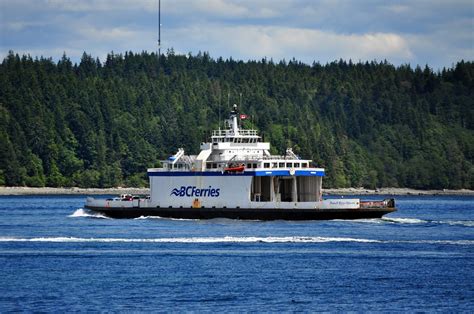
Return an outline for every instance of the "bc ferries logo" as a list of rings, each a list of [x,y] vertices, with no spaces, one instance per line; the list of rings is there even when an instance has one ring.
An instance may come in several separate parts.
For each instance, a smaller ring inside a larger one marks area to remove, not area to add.
[[[219,197],[220,193],[220,188],[212,188],[210,185],[208,188],[204,188],[202,189],[195,186],[182,186],[179,188],[174,188],[171,193],[170,195],[181,197],[187,196],[188,197]]]

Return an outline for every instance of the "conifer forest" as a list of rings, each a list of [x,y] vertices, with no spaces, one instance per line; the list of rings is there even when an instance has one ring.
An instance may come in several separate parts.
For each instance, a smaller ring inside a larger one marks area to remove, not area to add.
[[[57,62],[49,58],[34,58],[9,52],[0,65],[0,185],[43,187],[82,187],[147,186],[146,169],[159,166],[161,161],[183,147],[188,154],[198,154],[200,143],[208,139],[212,130],[217,129],[230,110],[229,104],[241,104],[240,111],[250,117],[242,121],[243,127],[258,129],[265,141],[271,142],[273,154],[284,154],[287,147],[292,147],[295,153],[326,169],[324,187],[405,187],[423,189],[474,189],[474,63],[461,60],[450,68],[434,71],[428,67],[395,66],[386,61],[358,62],[340,60],[325,64],[314,63],[310,65],[294,60],[274,61],[270,59],[243,61],[210,57],[208,53],[179,55],[170,50],[159,57],[153,52],[110,54],[102,62],[84,52],[80,62],[74,63],[65,55]]]

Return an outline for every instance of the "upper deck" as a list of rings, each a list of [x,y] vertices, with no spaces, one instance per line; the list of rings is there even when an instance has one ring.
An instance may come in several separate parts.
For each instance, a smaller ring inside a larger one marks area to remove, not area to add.
[[[324,169],[315,167],[311,165],[311,160],[302,159],[294,153],[291,148],[287,149],[285,155],[271,155],[270,150],[270,143],[266,142],[262,142],[262,138],[258,134],[258,130],[248,129],[241,129],[239,125],[239,115],[236,104],[230,113],[230,117],[226,122],[227,129],[221,130],[213,130],[211,137],[211,141],[200,145],[201,151],[197,156],[184,155],[184,149],[179,149],[177,153],[166,160],[162,161],[163,167],[150,169],[148,170],[149,175],[156,175],[163,172],[176,172],[223,173],[232,167],[239,166],[246,175],[311,175],[324,176]]]

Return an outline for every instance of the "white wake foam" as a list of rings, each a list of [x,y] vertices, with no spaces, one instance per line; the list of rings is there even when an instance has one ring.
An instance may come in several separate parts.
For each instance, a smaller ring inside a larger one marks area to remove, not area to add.
[[[27,238],[4,237],[0,237],[0,242],[113,242],[136,243],[313,243],[336,242],[346,242],[377,243],[383,241],[368,239],[349,238],[339,237],[235,237],[228,236],[224,237],[201,237],[179,238],[150,238],[146,239],[120,238],[88,238],[66,237],[49,237]]]
[[[385,222],[403,224],[424,224],[428,223],[439,224],[445,224],[455,226],[459,226],[474,227],[474,221],[468,220],[463,221],[463,220],[458,221],[450,220],[444,220],[436,221],[424,220],[413,218],[397,218],[387,217],[383,217],[378,220]]]
[[[383,217],[379,219],[386,222],[402,224],[419,224],[428,223],[428,221],[414,218],[397,218],[387,217]]]
[[[446,224],[454,226],[459,226],[474,227],[474,221],[471,221],[467,220],[465,221],[438,221],[438,223]]]
[[[361,223],[384,224],[384,223],[397,224],[445,224],[453,226],[457,226],[474,227],[474,221],[470,220],[458,220],[460,221],[452,220],[441,220],[437,221],[433,220],[425,220],[414,218],[403,218],[385,217],[380,218],[367,219],[345,220],[338,220],[336,221],[346,222]]]
[[[395,243],[418,244],[440,244],[463,245],[474,245],[474,240],[381,240],[357,238],[339,237],[251,237],[237,237],[228,236],[224,237],[210,237],[168,238],[89,238],[67,237],[44,237],[28,238],[6,237],[0,237],[0,242],[44,242],[63,243],[67,242],[78,243],[88,242],[99,243],[316,243],[339,242],[374,243]]]
[[[200,221],[200,219],[192,219],[178,218],[174,218],[155,216],[139,216],[141,217],[133,218],[135,220],[140,220],[157,219],[165,220],[178,221]]]
[[[106,219],[110,219],[110,217],[94,212],[86,210],[82,208],[80,208],[75,211],[75,212],[68,216],[69,217],[84,217],[97,218]]]
[[[423,244],[436,244],[434,245],[441,244],[460,245],[472,245],[474,244],[474,240],[416,240],[412,241],[399,241],[403,243]]]

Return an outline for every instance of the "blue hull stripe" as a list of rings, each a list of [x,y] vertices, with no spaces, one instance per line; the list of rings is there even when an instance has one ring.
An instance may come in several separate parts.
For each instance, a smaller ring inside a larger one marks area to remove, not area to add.
[[[194,171],[196,172],[188,171],[165,171],[161,172],[148,172],[148,176],[254,176],[254,172],[246,172],[233,174],[218,172],[202,172]]]
[[[213,172],[209,171],[208,172],[204,172],[180,171],[174,171],[152,172],[148,172],[148,176],[289,176],[291,175],[289,170],[267,170],[269,171],[262,170],[257,171],[246,171],[242,173],[232,173]],[[325,175],[325,171],[301,170],[296,170],[294,176],[317,176],[321,177]]]

